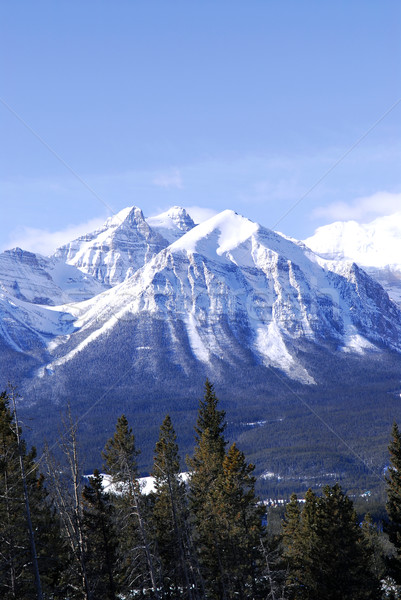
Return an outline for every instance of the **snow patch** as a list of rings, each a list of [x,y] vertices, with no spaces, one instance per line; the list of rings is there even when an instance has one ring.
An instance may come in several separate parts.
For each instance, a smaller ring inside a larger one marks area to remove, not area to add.
[[[306,370],[300,364],[296,363],[288,351],[283,340],[281,333],[276,323],[272,321],[267,327],[257,327],[256,332],[255,347],[262,356],[265,365],[277,368],[283,371],[292,378],[297,380],[303,383],[312,384],[316,383]]]

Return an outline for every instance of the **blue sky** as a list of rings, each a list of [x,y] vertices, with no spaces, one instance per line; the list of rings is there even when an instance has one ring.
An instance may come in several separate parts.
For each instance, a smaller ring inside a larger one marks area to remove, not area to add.
[[[1,73],[0,249],[16,245],[45,250],[101,223],[112,212],[135,203],[149,216],[174,205],[216,210],[231,208],[254,220],[301,239],[311,235],[316,227],[332,220],[354,218],[363,222],[401,209],[401,103],[385,114],[401,97],[401,6],[398,1],[298,2],[258,0],[110,1],[6,2],[0,2]],[[320,178],[379,120],[375,128],[319,183]],[[85,187],[35,135],[32,130],[86,183]]]

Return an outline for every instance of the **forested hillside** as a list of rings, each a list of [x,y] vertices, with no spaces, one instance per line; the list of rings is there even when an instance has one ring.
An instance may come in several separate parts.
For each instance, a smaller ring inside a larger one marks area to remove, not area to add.
[[[84,477],[82,470],[83,457],[78,442],[78,425],[70,410],[66,412],[58,442],[58,458],[51,447],[38,459],[34,450],[27,451],[17,419],[15,389],[0,396],[0,590],[2,598],[111,600],[134,598],[204,600],[265,599],[280,600],[349,600],[401,598],[401,482],[399,472],[401,461],[401,435],[394,424],[390,448],[391,464],[387,478],[388,500],[384,523],[367,515],[358,518],[351,498],[346,495],[338,483],[324,486],[319,492],[310,489],[301,500],[294,493],[281,514],[255,495],[254,467],[235,443],[228,444],[226,414],[220,407],[212,384],[207,380],[196,420],[194,453],[188,458],[189,478],[183,478],[177,438],[170,415],[163,419],[155,447],[153,464],[154,490],[147,495],[143,493],[138,470],[139,449],[132,429],[124,414],[118,418],[114,433],[105,445],[98,463],[107,478],[97,468],[92,476]]]

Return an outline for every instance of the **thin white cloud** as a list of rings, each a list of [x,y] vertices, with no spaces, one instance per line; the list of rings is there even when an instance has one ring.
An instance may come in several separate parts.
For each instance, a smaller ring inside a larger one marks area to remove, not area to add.
[[[361,223],[366,222],[377,216],[385,216],[401,210],[401,193],[392,193],[381,191],[367,197],[358,198],[350,202],[336,202],[316,208],[312,213],[312,218],[317,219],[326,219],[332,221],[342,220],[340,221],[355,220]]]
[[[215,209],[206,208],[198,206],[184,206],[185,209],[189,214],[195,223],[198,224],[218,214],[218,211],[214,210]]]
[[[3,249],[17,247],[44,255],[52,254],[56,248],[100,227],[104,222],[105,218],[95,218],[83,223],[69,226],[65,229],[53,232],[45,229],[26,227],[21,227],[12,232],[6,245]]]
[[[175,169],[174,171],[167,173],[162,173],[155,176],[152,183],[156,186],[166,188],[183,189],[183,183],[181,174],[179,170]]]

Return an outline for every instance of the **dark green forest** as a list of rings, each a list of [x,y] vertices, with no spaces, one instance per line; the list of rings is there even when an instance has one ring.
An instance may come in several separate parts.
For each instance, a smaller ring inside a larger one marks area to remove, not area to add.
[[[203,396],[199,403],[194,431],[194,449],[184,465],[181,459],[173,422],[169,414],[163,418],[153,453],[154,490],[145,495],[141,487],[138,449],[135,434],[125,414],[120,416],[98,459],[99,468],[89,477],[84,476],[85,459],[79,445],[79,424],[70,408],[63,417],[57,443],[47,447],[40,458],[24,442],[16,408],[16,393],[13,389],[0,395],[0,596],[5,599],[108,600],[143,598],[159,600],[324,600],[401,599],[401,435],[395,422],[388,439],[390,456],[385,485],[386,498],[355,495],[345,492],[339,482],[330,485],[318,482],[299,498],[294,492],[282,506],[271,506],[259,498],[255,490],[255,466],[249,462],[238,443],[229,443],[227,421],[211,383],[206,381]]]

